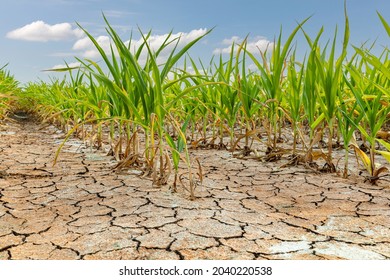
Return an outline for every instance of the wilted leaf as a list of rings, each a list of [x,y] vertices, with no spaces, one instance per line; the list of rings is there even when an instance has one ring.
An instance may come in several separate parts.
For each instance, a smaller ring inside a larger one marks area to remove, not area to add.
[[[371,161],[367,154],[361,150],[357,144],[355,143],[351,143],[352,147],[354,148],[355,152],[359,157],[362,161],[366,169],[372,177],[373,173],[372,168]]]

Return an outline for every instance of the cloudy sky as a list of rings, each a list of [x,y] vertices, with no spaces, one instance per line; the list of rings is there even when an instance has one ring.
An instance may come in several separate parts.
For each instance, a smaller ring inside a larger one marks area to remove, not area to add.
[[[76,22],[89,31],[102,45],[108,48],[110,43],[106,33],[102,13],[106,15],[109,21],[126,42],[132,30],[134,47],[140,42],[139,27],[145,32],[153,29],[152,44],[158,45],[169,31],[181,38],[183,44],[203,34],[215,26],[214,30],[189,52],[192,57],[201,59],[207,62],[213,54],[225,53],[233,41],[238,42],[249,34],[249,47],[254,50],[267,48],[280,31],[281,25],[286,36],[296,27],[297,21],[301,21],[307,17],[312,16],[305,26],[306,31],[313,36],[324,26],[324,40],[331,38],[337,24],[341,33],[344,21],[343,10],[343,0],[201,0],[194,1],[174,0],[16,0],[9,1],[1,0],[2,14],[0,18],[0,67],[9,62],[8,70],[21,82],[36,81],[40,79],[47,80],[50,73],[41,71],[63,65],[65,61],[71,65],[76,61],[75,57],[99,60],[98,54],[84,34],[77,26]],[[348,12],[351,28],[351,44],[359,45],[366,41],[373,43],[376,39],[378,52],[383,45],[389,46],[390,41],[381,25],[376,13],[377,10],[390,22],[390,0],[347,0]],[[306,48],[304,38],[300,34],[297,38],[298,49],[303,57]]]

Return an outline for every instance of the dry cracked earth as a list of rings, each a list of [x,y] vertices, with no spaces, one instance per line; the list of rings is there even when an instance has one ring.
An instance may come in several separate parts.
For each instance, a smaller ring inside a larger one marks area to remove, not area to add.
[[[57,164],[52,166],[54,155],[65,135],[51,126],[43,128],[34,122],[12,122],[1,125],[0,135],[0,259],[155,259],[368,259],[390,259],[390,182],[385,177],[376,187],[360,180],[344,180],[334,174],[317,174],[302,167],[279,168],[280,164],[236,159],[227,151],[192,151],[199,157],[203,167],[204,179],[203,185],[196,190],[197,199],[191,202],[184,193],[171,193],[168,187],[154,187],[149,179],[142,178],[131,172],[117,173],[112,170],[114,163],[112,158],[83,147],[80,141],[73,139],[66,144]]]

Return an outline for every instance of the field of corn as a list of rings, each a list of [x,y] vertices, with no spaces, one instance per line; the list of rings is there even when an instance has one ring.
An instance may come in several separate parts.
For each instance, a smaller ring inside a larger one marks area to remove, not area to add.
[[[134,47],[131,40],[124,41],[106,20],[106,29],[111,39],[111,50],[108,54],[87,30],[82,28],[101,55],[101,62],[78,58],[80,66],[53,70],[59,72],[69,72],[66,79],[54,79],[50,82],[32,82],[22,87],[4,67],[0,69],[0,116],[4,118],[16,112],[28,112],[43,121],[55,124],[67,133],[67,139],[75,135],[97,149],[104,149],[117,160],[116,170],[137,169],[143,176],[152,178],[154,186],[169,184],[173,193],[179,188],[184,189],[192,201],[196,196],[196,188],[202,184],[202,162],[189,154],[191,149],[226,149],[235,157],[262,162],[288,159],[285,165],[302,165],[319,172],[329,172],[347,179],[351,172],[349,165],[353,159],[366,168],[361,173],[369,183],[374,184],[389,172],[384,160],[390,161],[389,125],[390,115],[390,49],[384,46],[381,55],[371,54],[372,46],[352,46],[349,42],[349,21],[345,14],[345,26],[341,35],[336,31],[325,46],[321,46],[323,29],[312,39],[305,31],[308,19],[303,21],[287,36],[281,32],[267,52],[250,53],[247,49],[245,40],[239,44],[232,44],[229,57],[217,56],[207,63],[192,58],[188,51],[212,30],[179,49],[180,37],[168,36],[158,49],[153,49],[148,42],[152,33],[139,31],[144,43]],[[298,33],[303,34],[309,50],[301,61],[297,60],[295,38]],[[390,26],[378,12],[381,22],[390,38]],[[334,152],[341,149],[345,151],[344,159],[334,158]],[[171,45],[175,46],[163,62],[161,58]],[[61,144],[54,162],[61,159]]]

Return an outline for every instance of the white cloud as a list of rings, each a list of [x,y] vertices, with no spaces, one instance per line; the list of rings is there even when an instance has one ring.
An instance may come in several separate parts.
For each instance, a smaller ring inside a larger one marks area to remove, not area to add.
[[[71,63],[67,64],[69,65],[63,64],[61,64],[53,66],[50,70],[53,70],[65,68],[70,67],[68,68],[78,67],[82,64],[79,62],[73,62]]]
[[[82,57],[86,58],[97,59],[100,55],[89,38],[85,37],[78,40],[73,46],[73,50],[81,52]],[[179,49],[187,44],[193,40],[203,35],[207,32],[207,29],[196,29],[187,33],[185,32],[179,32],[171,35],[170,40],[179,39],[178,48]],[[148,39],[148,43],[152,50],[157,50],[163,43],[167,39],[168,34],[164,34],[162,35],[151,35]],[[107,54],[111,53],[110,47],[112,42],[108,36],[99,36],[95,38],[99,45]],[[160,60],[162,60],[168,56],[172,52],[177,42],[175,41],[168,46],[161,52],[159,56]],[[138,39],[132,39],[131,44],[132,51],[138,49],[144,41],[142,37]],[[146,51],[146,47],[140,58],[141,61],[146,58],[147,54]],[[125,44],[128,45],[130,41],[126,41]],[[114,51],[116,52],[115,46]]]
[[[14,30],[7,33],[6,37],[10,39],[22,40],[31,41],[45,42],[50,41],[57,41],[68,40],[83,37],[83,31],[77,28],[73,28],[70,23],[62,23],[50,25],[42,21],[36,21]]]
[[[234,43],[239,43],[237,42],[243,41],[243,39],[237,36],[232,36],[232,37],[228,39],[224,39],[222,42],[223,45],[230,45]]]
[[[82,56],[85,58],[89,58],[93,59],[99,57],[99,52],[95,47],[91,40],[87,37],[77,40],[74,45],[72,49],[76,51],[80,51]],[[106,53],[110,53],[111,39],[107,36],[98,36],[98,37],[94,39],[97,41],[99,45]]]
[[[207,29],[196,29],[187,33],[183,32],[179,32],[171,35],[170,40],[179,39],[178,45],[178,49],[183,47],[190,42],[203,35],[207,32]],[[163,43],[167,39],[168,34],[164,34],[162,35],[151,35],[148,40],[148,43],[152,50],[157,50]],[[178,41],[174,41],[161,52],[161,57],[164,57],[170,54]],[[143,43],[143,39],[141,37],[140,39],[132,42],[132,46],[137,48]]]
[[[274,45],[274,43],[270,41],[265,38],[260,38],[255,41],[249,42],[248,42],[247,46],[247,50],[252,53],[262,51],[260,52],[264,52],[268,50],[272,50]]]
[[[97,59],[100,55],[99,51],[98,51],[89,37],[85,37],[80,39],[75,42],[72,48],[74,51],[78,51],[80,56],[84,58],[93,59]],[[100,47],[104,50],[104,52],[108,54],[111,52],[110,48],[112,43],[109,36],[99,36],[94,39],[98,42],[98,43]]]
[[[254,53],[259,53],[259,51],[264,52],[268,50],[272,50],[274,43],[270,41],[263,37],[255,37],[257,38],[247,40],[247,44],[246,48],[249,52]],[[233,37],[226,39],[225,38],[222,42],[223,45],[228,45],[227,47],[219,48],[214,49],[213,54],[229,54],[231,50],[231,46],[234,42],[236,44],[240,44],[245,40],[237,36],[233,36]]]

